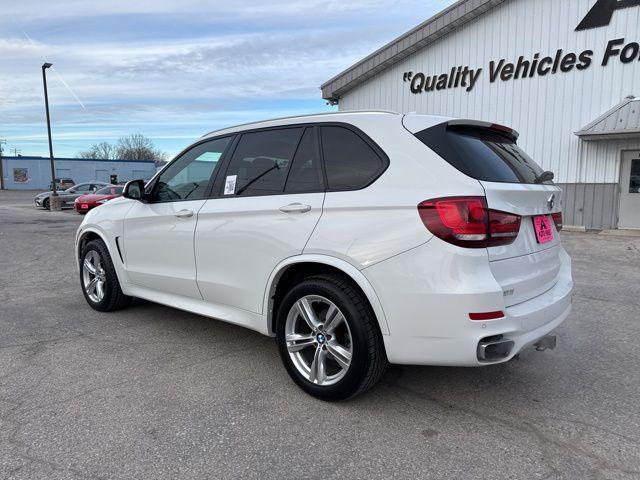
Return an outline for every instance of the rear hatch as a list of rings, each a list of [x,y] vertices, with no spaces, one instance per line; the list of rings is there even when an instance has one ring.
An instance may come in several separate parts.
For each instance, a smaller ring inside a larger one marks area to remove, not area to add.
[[[561,265],[560,255],[561,247],[557,224],[561,226],[561,218],[557,216],[561,209],[563,192],[550,181],[550,172],[546,172],[517,145],[517,132],[498,125],[474,121],[454,120],[439,124],[415,133],[416,137],[449,163],[465,174],[478,180],[484,188],[488,209],[517,215],[521,217],[520,230],[514,241],[510,244],[487,248],[491,269],[503,291],[506,307],[511,306],[533,298],[549,290],[556,284]]]
[[[554,186],[505,184],[481,181],[486,193],[488,208],[517,214],[521,216],[520,232],[512,244],[488,248],[491,269],[497,281],[502,286],[506,307],[514,305],[535,297],[552,288],[556,283],[561,264],[560,257],[560,238],[553,219],[550,214],[560,210],[561,190]],[[536,222],[542,231],[542,235],[536,233]],[[545,235],[544,228],[550,228],[550,233]],[[554,207],[549,208],[552,202]]]

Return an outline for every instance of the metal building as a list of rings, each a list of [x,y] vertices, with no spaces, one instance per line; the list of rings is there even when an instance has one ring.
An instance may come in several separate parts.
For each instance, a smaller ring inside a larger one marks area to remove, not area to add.
[[[555,173],[555,182],[564,188],[564,223],[593,229],[640,228],[640,96],[640,65],[640,0],[460,0],[440,13],[378,50],[322,85],[322,97],[339,105],[340,110],[381,109],[487,120],[513,127],[521,133],[519,144],[545,168]]]
[[[56,178],[71,178],[77,183],[95,180],[109,182],[112,175],[117,175],[118,181],[127,181],[135,179],[150,179],[156,172],[155,162],[151,161],[109,160],[80,159],[75,158],[55,158]],[[2,169],[4,180],[4,189],[33,189],[48,190],[51,182],[51,172],[50,161],[48,157],[33,157],[29,156],[9,157],[2,156]]]

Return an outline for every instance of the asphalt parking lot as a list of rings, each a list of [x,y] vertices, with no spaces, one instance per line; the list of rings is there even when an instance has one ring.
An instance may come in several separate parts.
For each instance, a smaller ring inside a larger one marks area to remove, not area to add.
[[[547,478],[596,479],[640,478],[640,237],[568,233],[562,235],[572,257],[576,285],[573,314],[559,330],[559,348],[542,353],[527,351],[509,364],[480,369],[412,367],[391,367],[379,387],[351,401],[334,404],[312,399],[295,386],[281,366],[274,340],[238,327],[142,301],[116,314],[97,313],[87,306],[79,288],[73,258],[73,237],[81,218],[72,211],[50,212],[34,208],[31,192],[0,192],[0,478],[32,479],[137,478],[141,479],[206,478]]]

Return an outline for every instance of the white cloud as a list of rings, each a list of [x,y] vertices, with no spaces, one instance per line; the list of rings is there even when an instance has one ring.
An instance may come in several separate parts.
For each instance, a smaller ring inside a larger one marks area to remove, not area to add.
[[[41,64],[48,60],[86,107],[85,112],[65,86],[51,72],[48,77],[50,98],[56,138],[85,145],[138,130],[157,139],[185,139],[225,125],[259,118],[325,108],[320,96],[319,84],[453,1],[433,0],[429,2],[382,0],[345,2],[336,0],[215,2],[200,0],[112,0],[108,2],[20,0],[3,5],[3,18],[11,20],[0,34],[0,137],[8,137],[9,144],[29,141],[29,149],[39,144],[45,153]]]

